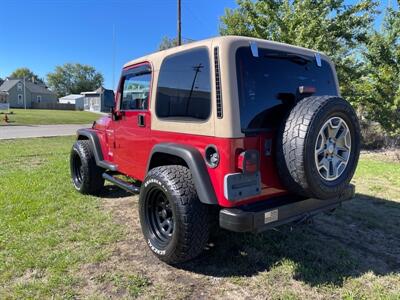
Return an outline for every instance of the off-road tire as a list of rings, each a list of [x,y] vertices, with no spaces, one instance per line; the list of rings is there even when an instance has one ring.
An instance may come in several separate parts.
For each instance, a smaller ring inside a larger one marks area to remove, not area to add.
[[[312,96],[303,99],[296,104],[282,124],[277,134],[277,167],[281,182],[290,192],[307,197],[312,197],[322,199],[328,199],[340,196],[346,189],[354,174],[358,161],[360,149],[360,129],[358,120],[355,111],[349,103],[340,97],[334,96]],[[336,116],[344,120],[347,125],[351,135],[351,149],[349,159],[343,173],[336,179],[332,181],[328,181],[321,177],[318,172],[315,160],[315,147],[318,135],[324,123],[331,118]]]
[[[71,150],[70,157],[70,169],[72,182],[76,190],[83,194],[97,195],[101,192],[104,187],[104,180],[102,177],[103,169],[97,166],[91,145],[89,140],[77,140],[74,144]]]
[[[207,206],[199,201],[190,170],[186,167],[178,165],[165,166],[157,167],[149,171],[142,185],[140,193],[139,206],[140,221],[144,238],[150,249],[159,259],[169,264],[178,264],[193,259],[201,253],[207,244],[209,235],[208,212]],[[151,206],[154,201],[151,197],[153,195],[161,195],[169,202],[169,208],[172,212],[174,228],[169,240],[163,242],[158,236],[156,227],[151,220],[152,210]]]

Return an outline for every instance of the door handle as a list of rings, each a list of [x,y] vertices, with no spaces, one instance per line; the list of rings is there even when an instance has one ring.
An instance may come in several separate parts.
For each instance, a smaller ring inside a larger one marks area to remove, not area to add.
[[[139,114],[138,117],[138,126],[140,127],[144,127],[145,125],[145,115],[143,115]]]

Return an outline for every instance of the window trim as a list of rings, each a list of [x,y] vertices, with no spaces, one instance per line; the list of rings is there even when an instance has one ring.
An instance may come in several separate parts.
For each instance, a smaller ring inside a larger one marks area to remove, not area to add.
[[[127,67],[127,68],[123,69],[120,81],[118,87],[116,111],[123,112],[146,112],[150,111],[151,102],[152,96],[152,91],[154,75],[152,64],[148,61],[144,61]],[[121,110],[121,105],[123,93],[123,89],[125,81],[126,76],[136,72],[133,70],[142,67],[147,66],[148,66],[150,69],[150,80],[149,89],[148,104],[146,109],[137,109]]]
[[[41,103],[42,99],[42,96],[41,95],[37,95],[36,97],[36,101],[39,103]]]
[[[20,82],[18,82],[17,85],[17,91],[23,91],[23,84]]]
[[[213,69],[213,61],[210,56],[210,52],[208,46],[200,46],[196,47],[168,55],[163,58],[158,71],[158,76],[157,85],[155,93],[155,102],[154,113],[158,120],[163,122],[184,123],[193,123],[198,124],[205,123],[209,122],[212,117],[213,113],[213,72],[212,67]],[[156,110],[158,100],[157,97],[157,93],[159,85],[160,74],[162,67],[166,60],[179,55],[191,52],[197,50],[206,50],[209,66],[210,100],[210,110],[207,118],[203,119],[192,118],[182,117],[160,117],[157,113],[157,108]]]
[[[23,95],[22,94],[18,94],[17,99],[18,97],[17,101],[18,105],[22,105],[23,103]],[[21,103],[20,101],[21,99]]]

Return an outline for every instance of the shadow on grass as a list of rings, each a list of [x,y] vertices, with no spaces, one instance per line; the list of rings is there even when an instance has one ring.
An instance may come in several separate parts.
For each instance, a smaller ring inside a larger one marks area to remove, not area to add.
[[[114,185],[105,185],[105,186],[99,197],[103,198],[112,199],[123,198],[132,196],[132,194]]]
[[[302,225],[292,228],[288,225],[279,228],[279,231],[269,231],[259,234],[239,234],[221,230],[213,237],[214,245],[199,258],[191,262],[181,265],[177,267],[193,272],[217,277],[252,276],[264,271],[288,267],[295,279],[303,281],[311,285],[329,284],[342,285],[345,277],[357,277],[369,271],[382,275],[400,272],[400,203],[359,194],[352,200],[347,202],[332,215],[323,214],[316,217],[312,225]]]

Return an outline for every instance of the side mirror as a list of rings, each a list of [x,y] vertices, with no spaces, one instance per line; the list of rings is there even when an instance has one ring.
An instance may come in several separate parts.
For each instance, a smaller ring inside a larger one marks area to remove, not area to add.
[[[104,93],[103,98],[104,96],[104,106],[108,108],[113,109],[115,106],[115,96],[114,91],[110,90],[105,90]]]
[[[121,119],[122,119],[122,118],[124,115],[124,111],[115,111],[113,107],[111,111],[111,116],[113,121],[117,121]]]

